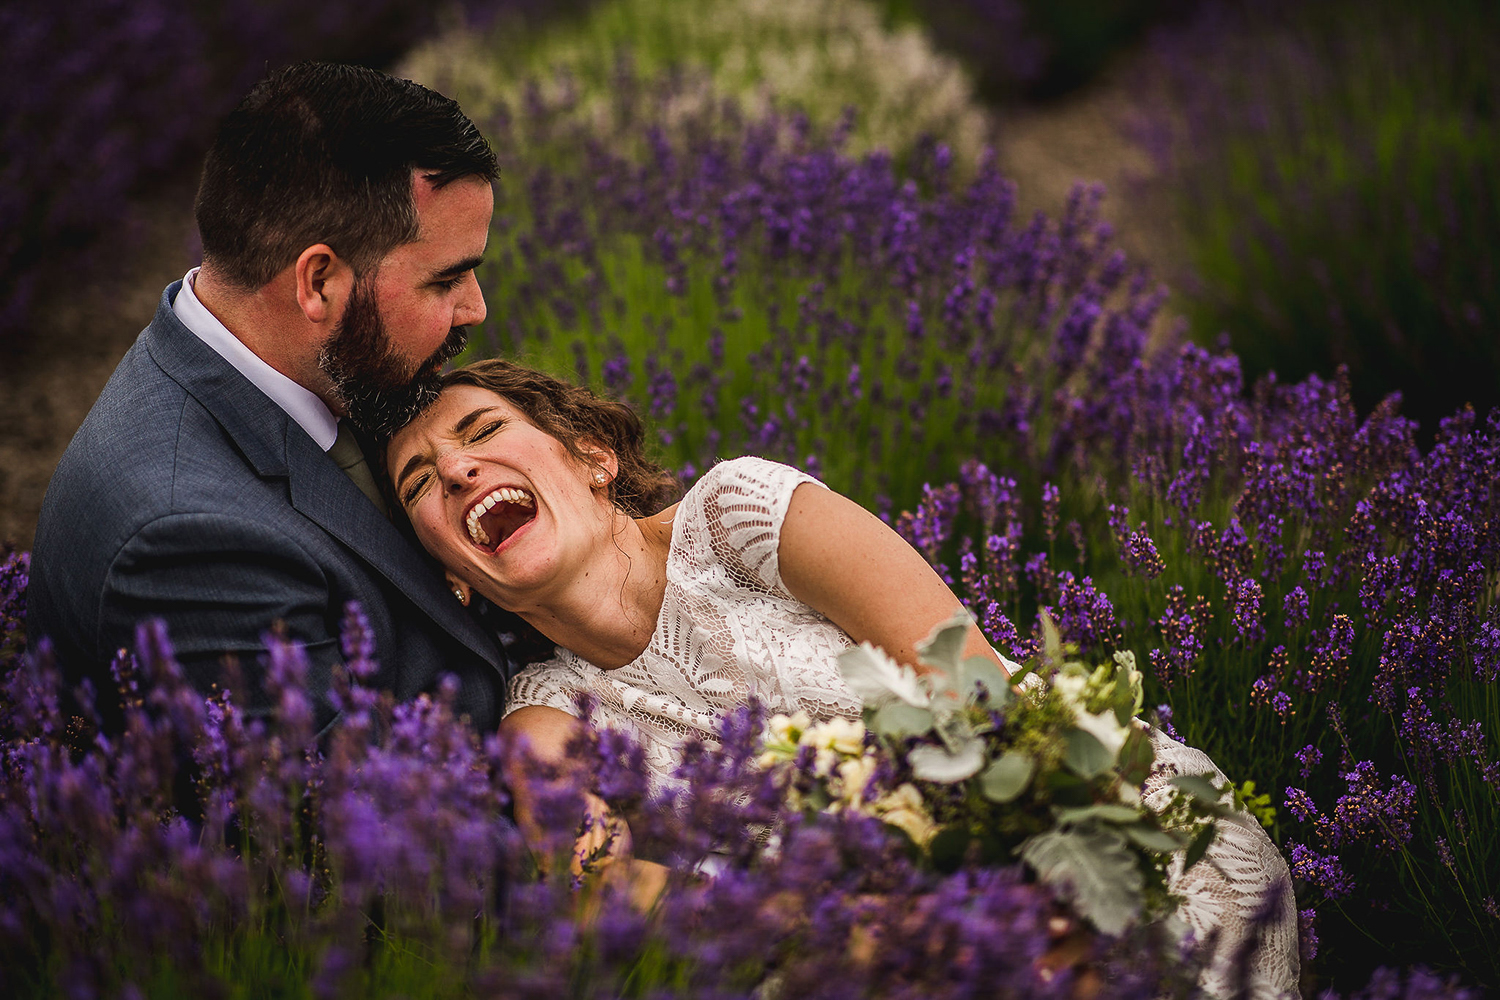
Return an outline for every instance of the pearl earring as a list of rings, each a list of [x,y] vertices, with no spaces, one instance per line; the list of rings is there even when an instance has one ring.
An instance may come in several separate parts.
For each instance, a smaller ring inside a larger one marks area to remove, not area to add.
[[[594,478],[595,482],[601,485],[605,484],[608,478],[605,472],[601,471],[595,471]]]

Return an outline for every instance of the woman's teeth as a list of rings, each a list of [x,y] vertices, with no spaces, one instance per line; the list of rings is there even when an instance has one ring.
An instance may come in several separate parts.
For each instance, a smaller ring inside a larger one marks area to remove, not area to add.
[[[481,517],[499,503],[511,503],[527,507],[533,506],[533,500],[530,494],[523,490],[517,488],[501,487],[473,504],[466,518],[467,530],[472,540],[479,545],[488,546],[492,541],[480,522]]]

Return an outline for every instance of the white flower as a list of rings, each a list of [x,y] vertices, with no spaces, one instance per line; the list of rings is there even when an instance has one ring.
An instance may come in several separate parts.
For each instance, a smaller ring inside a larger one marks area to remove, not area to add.
[[[838,767],[838,776],[842,786],[841,801],[849,808],[858,809],[863,802],[864,792],[876,769],[876,762],[873,754],[843,761]]]
[[[800,710],[791,716],[780,714],[772,716],[767,725],[770,735],[778,741],[788,743],[797,743],[797,736],[805,731],[811,724],[810,716],[804,711]]]
[[[862,721],[850,720],[840,717],[835,717],[804,731],[799,742],[804,745],[810,745],[820,749],[827,748],[844,755],[856,756],[862,753],[865,735],[865,728]]]
[[[1113,710],[1108,709],[1096,714],[1083,711],[1076,711],[1075,725],[1080,729],[1093,735],[1104,747],[1110,755],[1111,761],[1115,760],[1128,734],[1128,729],[1120,726]]]
[[[875,802],[873,808],[877,816],[885,822],[906,832],[917,845],[925,846],[937,832],[937,827],[927,812],[920,793],[912,784],[905,783]]]
[[[839,763],[839,755],[829,748],[825,747],[817,750],[814,759],[813,773],[820,777],[832,777]]]

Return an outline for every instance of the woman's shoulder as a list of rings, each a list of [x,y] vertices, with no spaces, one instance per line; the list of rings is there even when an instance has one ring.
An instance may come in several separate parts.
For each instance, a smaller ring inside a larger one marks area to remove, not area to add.
[[[821,484],[816,478],[792,466],[755,456],[744,456],[719,462],[710,468],[688,492],[684,499],[701,503],[710,498],[741,497],[747,502],[765,501],[782,494],[789,495],[799,485],[805,482]]]
[[[794,490],[805,482],[822,485],[817,479],[791,466],[748,455],[716,464],[690,489],[679,506],[673,538],[673,552],[685,569],[721,567],[736,582],[780,594],[783,590],[776,558],[780,532]]]

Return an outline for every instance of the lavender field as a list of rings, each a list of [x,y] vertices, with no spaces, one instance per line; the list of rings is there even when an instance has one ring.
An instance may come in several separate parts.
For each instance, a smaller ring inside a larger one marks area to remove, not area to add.
[[[1496,341],[1496,101],[1485,6],[1449,1],[1405,35],[1401,4],[1381,4],[1332,43],[1329,24],[1196,4],[1119,20],[1120,45],[1140,45],[1142,114],[1128,125],[1157,152],[1195,273],[1170,275],[1121,249],[1107,207],[1134,194],[1081,182],[1058,212],[1030,214],[1003,169],[1004,117],[967,82],[977,74],[1013,100],[1058,86],[1076,44],[1024,4],[910,4],[841,13],[834,29],[762,3],[729,35],[683,11],[616,0],[552,22],[506,21],[436,37],[407,63],[477,104],[502,166],[483,285],[490,315],[462,360],[508,356],[593,385],[648,415],[657,453],[687,487],[715,461],[752,453],[801,467],[882,515],[943,574],[998,649],[1021,661],[1037,652],[1044,613],[1087,659],[1130,650],[1144,672],[1149,721],[1213,758],[1289,861],[1301,920],[1304,995],[1382,998],[1479,997],[1500,986],[1500,422]],[[637,845],[672,868],[667,894],[644,912],[611,880],[545,875],[509,825],[499,743],[459,726],[442,696],[402,706],[361,684],[376,659],[357,608],[344,609],[343,728],[314,742],[299,650],[273,640],[267,653],[275,715],[247,719],[232,674],[210,698],[185,686],[166,635],[149,622],[116,664],[117,691],[63,691],[46,653],[22,642],[28,557],[12,552],[1,565],[0,990],[15,996],[537,996],[743,997],[1192,996],[1202,959],[1143,927],[1118,938],[1086,932],[1086,953],[1061,970],[1045,959],[1073,917],[1018,864],[923,867],[873,820],[803,816],[755,766],[763,720],[752,706],[724,721],[722,745],[689,753],[678,801],[648,801],[636,747],[610,733],[579,749],[595,762],[592,790],[630,816]],[[1006,73],[933,48],[946,23],[1013,33]],[[884,91],[840,62],[833,40],[850,28],[892,62]],[[759,84],[735,46],[791,47],[797,31],[826,34]],[[551,781],[538,793],[557,816],[576,815],[579,787]],[[125,732],[101,733],[96,703],[124,697]],[[24,310],[25,273],[7,262],[15,310]],[[1415,69],[1440,50],[1450,72],[1437,81]],[[911,103],[953,79],[956,103]],[[612,39],[649,21],[633,55]],[[904,131],[891,123],[918,112],[931,127]],[[519,44],[544,65],[510,65]],[[937,34],[898,34],[928,16]]]

